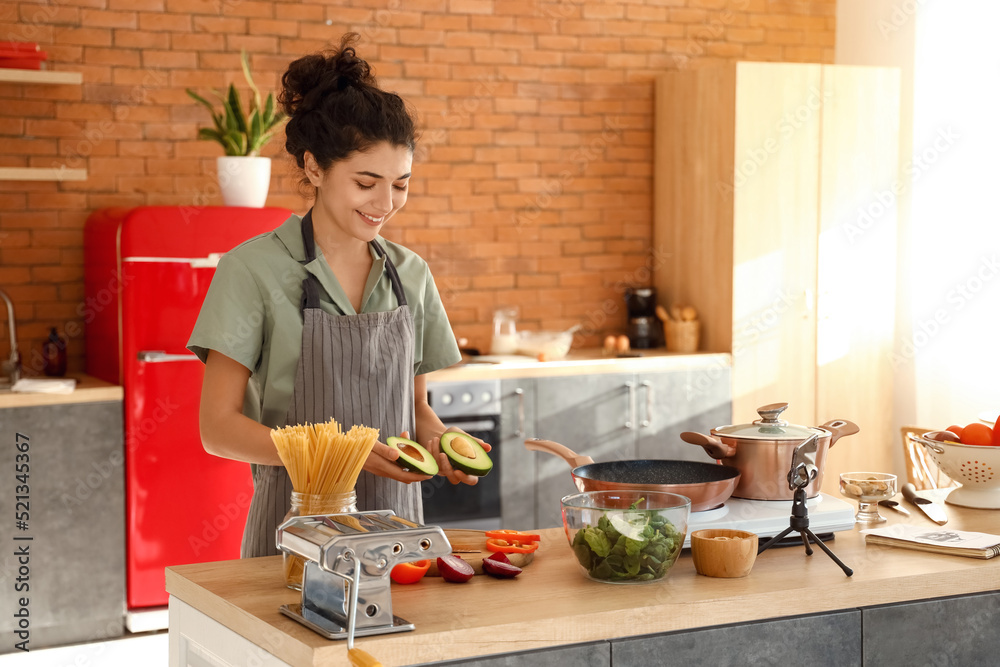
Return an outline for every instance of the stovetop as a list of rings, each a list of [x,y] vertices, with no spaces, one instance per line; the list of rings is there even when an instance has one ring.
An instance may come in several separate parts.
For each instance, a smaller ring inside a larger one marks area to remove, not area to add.
[[[772,537],[788,527],[791,515],[792,501],[767,501],[730,498],[722,507],[689,514],[688,533],[684,543],[685,548],[690,547],[690,533],[696,530],[721,528],[743,530],[753,532],[762,538]],[[819,536],[854,528],[856,508],[844,500],[822,493],[806,502],[810,529]],[[800,534],[794,531],[788,537],[801,544]]]

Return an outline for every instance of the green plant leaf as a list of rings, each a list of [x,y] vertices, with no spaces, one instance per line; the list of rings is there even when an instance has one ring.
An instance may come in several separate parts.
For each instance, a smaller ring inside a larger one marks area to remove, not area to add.
[[[241,63],[245,79],[253,92],[253,109],[261,109],[260,93],[252,77],[249,64],[249,59],[245,49],[241,49]]]
[[[257,155],[262,147],[273,137],[276,127],[285,121],[286,117],[276,110],[274,94],[269,92],[265,105],[261,105],[261,94],[252,77],[249,57],[245,49],[241,51],[241,67],[252,94],[249,105],[245,107],[239,92],[232,83],[224,94],[214,89],[210,91],[219,101],[219,106],[214,104],[191,89],[186,89],[187,94],[210,112],[215,129],[200,128],[198,134],[199,139],[216,141],[223,147],[227,155]]]
[[[226,144],[222,134],[217,130],[209,128],[199,128],[198,135],[199,139],[206,140],[212,140],[218,142],[225,148]]]
[[[246,133],[248,130],[246,119],[238,91],[236,90],[235,85],[231,84],[229,88],[228,101],[228,106],[235,122],[235,125],[241,132]]]

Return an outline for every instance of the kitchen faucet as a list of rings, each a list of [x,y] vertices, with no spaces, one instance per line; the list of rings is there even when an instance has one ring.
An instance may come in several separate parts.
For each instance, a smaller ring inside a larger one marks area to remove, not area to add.
[[[8,361],[3,363],[3,369],[7,374],[12,387],[20,377],[20,356],[17,347],[15,319],[13,305],[12,301],[4,291],[0,288],[0,297],[6,302],[8,322],[10,349],[10,355]]]

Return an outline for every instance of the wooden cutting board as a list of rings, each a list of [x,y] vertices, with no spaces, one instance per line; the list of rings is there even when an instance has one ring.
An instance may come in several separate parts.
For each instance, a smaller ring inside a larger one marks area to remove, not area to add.
[[[454,550],[462,550],[453,554],[469,563],[477,574],[483,574],[482,561],[494,553],[486,550],[486,539],[484,531],[480,531],[468,529],[445,529],[444,533],[448,538]],[[526,554],[512,553],[506,554],[512,565],[522,568],[531,563],[534,557],[534,553]],[[426,576],[440,576],[435,559],[432,559],[430,568]]]

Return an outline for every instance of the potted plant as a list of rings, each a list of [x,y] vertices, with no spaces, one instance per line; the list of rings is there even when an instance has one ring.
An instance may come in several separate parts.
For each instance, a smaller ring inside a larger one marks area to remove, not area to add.
[[[236,88],[231,84],[226,95],[212,91],[221,103],[221,110],[189,88],[187,94],[208,109],[212,116],[214,128],[200,128],[198,134],[200,139],[216,141],[223,147],[226,156],[217,158],[217,169],[220,188],[226,205],[239,206],[262,207],[265,203],[269,187],[271,163],[270,158],[259,157],[259,150],[272,138],[286,118],[283,114],[275,110],[274,94],[270,92],[262,105],[260,92],[252,78],[247,54],[244,49],[241,53],[241,60],[244,76],[253,94],[246,109]]]

